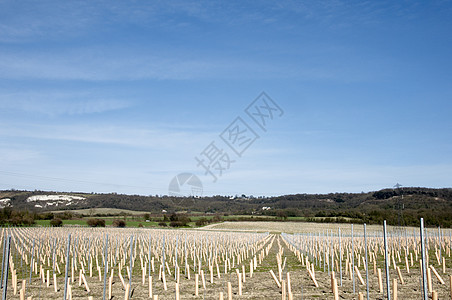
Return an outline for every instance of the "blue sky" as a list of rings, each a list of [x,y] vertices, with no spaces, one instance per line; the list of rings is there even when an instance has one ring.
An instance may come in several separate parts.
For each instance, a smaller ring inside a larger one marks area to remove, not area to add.
[[[168,184],[178,173],[193,173],[202,180],[205,195],[220,194],[275,195],[297,193],[359,192],[391,187],[398,182],[405,186],[450,187],[452,180],[452,59],[452,5],[451,1],[74,1],[7,1],[0,1],[0,189],[35,189],[65,191],[110,192],[150,195],[168,193]],[[260,137],[239,157],[218,137],[236,117],[241,117]],[[263,131],[243,111],[263,90],[285,113],[269,121],[267,131]],[[215,183],[195,160],[212,141],[234,161]]]

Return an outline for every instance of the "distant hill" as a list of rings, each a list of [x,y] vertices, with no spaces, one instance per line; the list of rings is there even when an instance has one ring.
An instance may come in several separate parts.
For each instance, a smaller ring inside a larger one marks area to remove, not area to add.
[[[402,189],[384,189],[379,191],[363,193],[298,194],[273,197],[256,198],[251,196],[234,197],[218,196],[195,198],[179,198],[167,196],[143,196],[137,195],[82,193],[66,193],[46,191],[26,191],[12,190],[0,191],[0,208],[4,208],[34,212],[99,208],[110,208],[148,212],[152,214],[159,214],[163,211],[169,213],[181,211],[191,213],[214,214],[276,215],[283,219],[287,217],[291,217],[320,218],[325,221],[344,221],[351,217],[354,222],[380,223],[385,219],[392,225],[417,225],[420,217],[424,217],[427,224],[448,227],[452,226],[452,188],[437,189],[416,187],[406,187]]]

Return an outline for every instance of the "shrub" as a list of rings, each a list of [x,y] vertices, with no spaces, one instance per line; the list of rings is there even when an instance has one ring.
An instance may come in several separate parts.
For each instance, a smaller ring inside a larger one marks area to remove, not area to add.
[[[54,218],[50,221],[50,225],[53,227],[61,227],[63,223],[61,219],[59,218]]]
[[[91,227],[105,227],[105,220],[103,219],[99,219],[95,218],[97,219],[88,219],[87,221],[87,225]]]
[[[165,222],[159,222],[158,225],[164,227],[168,226],[167,225],[167,223]]]
[[[26,226],[30,226],[36,223],[35,222],[35,221],[32,216],[26,216],[24,217],[23,218],[23,224]]]
[[[170,215],[169,220],[172,221],[178,221],[179,216],[175,213],[174,213]]]
[[[186,225],[187,224],[182,223],[184,222],[178,221],[173,221],[168,224],[172,227],[182,227]]]
[[[196,226],[204,226],[208,224],[208,220],[204,217],[201,218],[195,222]]]
[[[172,214],[169,219],[170,219],[170,226],[175,227],[182,227],[187,226],[188,223],[192,220],[188,217],[184,215],[178,214]]]
[[[122,228],[126,226],[126,222],[124,221],[125,220],[115,219],[112,224],[115,227],[120,227]]]
[[[50,220],[55,219],[54,215],[55,214],[51,213],[47,212],[49,213],[45,213],[42,215],[42,219],[45,220]]]
[[[179,222],[183,223],[183,226],[187,226],[188,224],[189,222],[190,224],[191,220],[189,217],[185,216],[180,216],[178,220]]]
[[[211,220],[211,221],[209,222],[214,223],[222,222],[222,220],[221,216],[217,215],[215,215]]]
[[[12,219],[9,219],[9,223],[13,226],[20,226],[22,223],[22,219],[21,217],[17,215],[18,216],[14,216],[10,218]]]

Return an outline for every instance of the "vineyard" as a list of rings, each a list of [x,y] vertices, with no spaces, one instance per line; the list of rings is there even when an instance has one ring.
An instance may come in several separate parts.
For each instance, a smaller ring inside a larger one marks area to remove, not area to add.
[[[3,228],[0,237],[2,268],[1,282],[3,299],[85,299],[363,299],[382,299],[420,299],[423,295],[423,264],[426,276],[425,284],[428,295],[434,299],[450,299],[452,282],[451,231],[438,228],[426,229],[422,244],[419,228],[391,228],[387,230],[385,239],[383,226],[373,226],[364,231],[362,225],[329,225],[328,229],[312,228],[308,231],[288,233],[260,232],[242,232],[222,230],[183,230],[95,228],[68,227],[58,228],[45,227],[39,228]],[[426,253],[422,263],[422,245]]]

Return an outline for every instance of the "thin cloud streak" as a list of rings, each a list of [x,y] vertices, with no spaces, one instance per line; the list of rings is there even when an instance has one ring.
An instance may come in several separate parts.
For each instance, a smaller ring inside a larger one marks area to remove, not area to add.
[[[230,27],[239,27],[245,24],[252,23],[264,25],[281,26],[286,29],[290,28],[289,22],[284,22],[288,15],[294,15],[299,21],[310,22],[318,22],[326,27],[337,28],[351,27],[357,24],[379,24],[382,16],[392,14],[398,17],[407,19],[416,17],[416,8],[423,2],[417,1],[401,4],[397,3],[368,1],[355,3],[348,1],[317,1],[311,2],[289,1],[267,1],[261,4],[260,10],[249,11],[243,7],[247,5],[240,2],[233,3],[225,2],[221,6],[211,1],[131,2],[124,3],[105,1],[54,2],[50,1],[28,2],[3,1],[2,10],[6,16],[15,14],[15,18],[2,18],[0,25],[1,30],[0,41],[14,41],[18,42],[46,38],[54,39],[71,37],[85,34],[93,28],[106,28],[113,23],[124,23],[143,28],[155,28],[169,30],[186,26],[192,26],[198,22],[208,23],[212,25],[225,24]],[[179,20],[180,16],[190,18],[192,22],[183,22]],[[98,11],[104,12],[101,16]]]
[[[166,56],[147,54],[136,54],[132,52],[124,54],[116,53],[108,54],[98,49],[86,49],[78,53],[75,52],[55,55],[41,54],[28,55],[24,53],[20,55],[7,53],[0,54],[0,78],[16,80],[27,79],[66,81],[72,80],[93,81],[174,80],[223,79],[280,79],[319,80],[347,82],[360,82],[390,76],[393,71],[392,67],[378,59],[366,62],[369,71],[341,64],[329,64],[312,62],[307,59],[302,63],[303,67],[296,66],[283,62],[269,64],[265,61],[254,61],[237,58],[182,58],[176,53]],[[126,55],[121,61],[116,60],[116,55]]]
[[[25,149],[21,147],[6,147],[4,148],[0,148],[0,165],[14,165],[20,163],[29,163],[41,158],[42,157],[39,151],[32,150],[28,149]]]
[[[197,146],[201,152],[202,148],[198,146],[206,144],[211,138],[215,137],[215,133],[205,132],[178,131],[166,129],[150,129],[108,125],[99,125],[93,126],[77,124],[53,126],[34,124],[23,124],[19,126],[18,124],[11,126],[5,125],[0,128],[0,137],[16,137],[61,141],[69,141],[98,144],[109,144],[121,146],[138,147],[173,150],[178,150],[182,147]]]
[[[125,55],[118,53],[110,55],[91,49],[77,53],[58,54],[54,55],[40,54],[29,56],[25,53],[21,55],[11,54],[3,54],[0,63],[1,78],[6,79],[78,80],[96,81],[109,80],[130,80],[153,79],[163,80],[170,79],[179,80],[201,78],[206,78],[216,73],[223,74],[232,66],[229,62],[216,62],[205,60],[185,59],[147,55],[137,55],[128,52],[125,59],[117,60],[117,55]],[[238,61],[232,64],[239,64]]]
[[[46,93],[6,93],[0,96],[0,109],[4,111],[21,111],[29,113],[35,113],[52,116],[67,115],[76,115],[95,114],[125,109],[133,105],[130,101],[111,99],[89,99],[92,98],[97,98],[97,96],[93,96],[88,93],[64,92],[48,92]]]

